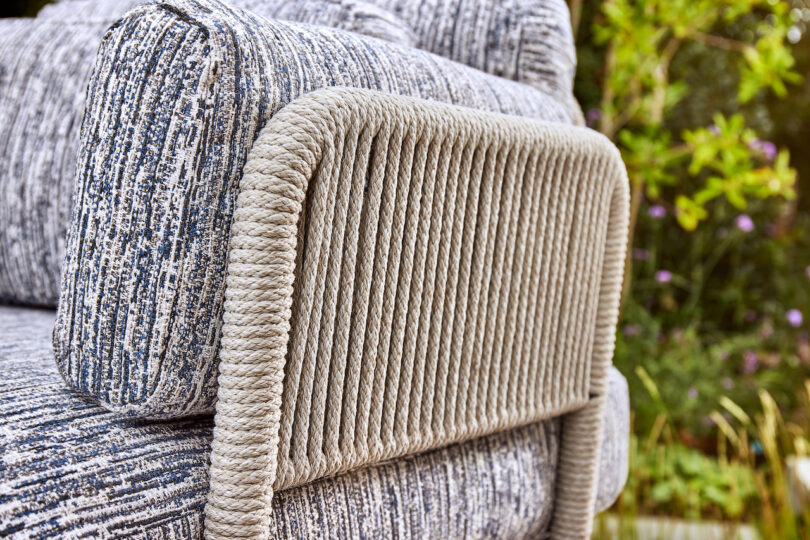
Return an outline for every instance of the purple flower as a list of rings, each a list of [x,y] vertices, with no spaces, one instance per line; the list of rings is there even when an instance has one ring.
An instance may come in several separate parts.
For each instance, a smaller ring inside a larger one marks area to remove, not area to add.
[[[667,270],[658,270],[655,275],[655,279],[660,283],[669,283],[672,279],[672,273]]]
[[[663,218],[667,215],[667,211],[663,206],[659,205],[652,205],[648,210],[649,216],[655,219],[659,219]]]
[[[717,135],[720,133],[719,127],[715,124],[713,124],[708,127],[708,129],[709,131],[714,134]]]
[[[799,310],[795,309],[791,309],[787,312],[786,317],[788,322],[792,327],[797,328],[801,326],[803,321],[803,315]]]
[[[757,370],[758,364],[757,356],[755,352],[749,350],[744,353],[744,360],[742,370],[744,374],[752,374]]]
[[[747,322],[752,322],[756,321],[757,317],[757,312],[753,310],[747,310],[744,316],[744,320]]]
[[[591,108],[586,114],[586,120],[589,125],[593,125],[601,119],[602,113],[600,109],[596,108]]]
[[[777,148],[775,144],[769,141],[763,141],[761,150],[762,149],[763,153],[769,161],[773,161],[777,156],[777,152],[778,154]]]
[[[734,387],[734,383],[731,378],[727,377],[724,377],[721,383],[724,389],[728,391],[733,389]]]
[[[650,253],[648,250],[639,248],[633,249],[633,259],[638,260],[645,261],[649,259]],[[808,267],[808,277],[810,277],[810,267]]]
[[[623,334],[628,337],[637,335],[639,334],[641,330],[639,326],[637,325],[632,324],[628,324],[623,327]]]
[[[754,228],[754,223],[750,216],[746,214],[741,214],[735,219],[735,223],[738,229],[746,233],[751,232]]]
[[[695,387],[691,387],[687,389],[687,394],[689,398],[695,400],[698,396],[698,391]]]
[[[765,141],[758,139],[754,139],[749,143],[749,147],[762,153],[768,161],[772,161],[776,158],[778,151],[776,146],[773,142],[769,141]]]

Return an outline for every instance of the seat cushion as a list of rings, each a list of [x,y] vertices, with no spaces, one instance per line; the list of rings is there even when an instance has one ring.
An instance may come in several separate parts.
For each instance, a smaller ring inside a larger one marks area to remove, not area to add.
[[[265,19],[214,0],[173,0],[137,8],[110,30],[103,40],[88,92],[71,225],[68,232],[64,276],[55,341],[58,362],[69,383],[111,409],[142,417],[175,417],[212,411],[216,391],[217,355],[221,327],[229,234],[242,169],[259,129],[283,106],[300,95],[323,87],[348,86],[432,99],[480,109],[566,123],[573,120],[566,106],[538,90],[489,75],[435,55],[346,32]]]
[[[0,307],[0,431],[0,537],[67,537],[200,538],[208,482],[207,469],[212,427],[210,416],[162,423],[125,419],[66,388],[53,365],[50,338],[55,313],[46,310]],[[559,422],[549,421],[340,475],[275,494],[271,527],[275,537],[321,538],[334,537],[506,538],[531,537],[547,527],[553,501]],[[603,448],[626,448],[626,431],[613,416],[627,416],[626,382],[614,370]],[[623,474],[612,474],[613,469],[626,470],[626,454],[603,450],[602,471],[597,509],[602,511],[624,484]]]
[[[150,422],[126,419],[102,408],[65,387],[54,366],[49,338],[54,318],[53,312],[0,306],[0,419],[0,537],[67,537],[200,538],[208,478],[207,469],[212,423],[210,417],[164,422]],[[271,524],[274,538],[389,538],[393,537],[434,538],[512,538],[535,535],[546,528],[551,514],[558,446],[558,422],[550,421],[330,478],[275,494]]]
[[[627,382],[618,370],[611,368],[608,377],[608,389],[604,430],[600,455],[597,495],[595,503],[596,512],[601,512],[612,506],[622,492],[628,475],[629,461],[630,421],[629,392]]]

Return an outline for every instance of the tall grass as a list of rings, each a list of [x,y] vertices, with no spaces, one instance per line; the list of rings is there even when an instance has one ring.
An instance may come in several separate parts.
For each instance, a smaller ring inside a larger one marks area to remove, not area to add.
[[[691,449],[687,438],[675,428],[657,385],[641,366],[636,372],[659,411],[652,428],[643,435],[635,434],[631,437],[630,472],[626,488],[610,512],[619,521],[622,539],[634,537],[632,522],[638,516],[655,515],[698,521],[717,521],[752,524],[760,533],[761,538],[796,539],[810,538],[810,499],[799,493],[792,502],[787,460],[789,456],[810,456],[810,419],[807,415],[789,420],[784,417],[773,397],[765,390],[759,390],[760,408],[755,411],[746,411],[724,395],[717,400],[717,408],[708,415],[713,425],[716,444],[714,448]],[[810,411],[810,380],[804,384],[803,411]],[[604,523],[597,521],[595,537],[604,536]]]

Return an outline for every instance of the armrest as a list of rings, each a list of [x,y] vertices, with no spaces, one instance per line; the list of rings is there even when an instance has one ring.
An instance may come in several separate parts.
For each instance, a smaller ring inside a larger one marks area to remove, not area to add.
[[[626,177],[618,152],[605,138],[589,130],[481,112],[409,98],[346,88],[317,91],[290,103],[272,118],[253,145],[243,174],[231,231],[211,468],[211,490],[206,510],[207,537],[266,537],[272,492],[345,470],[565,414],[553,536],[583,537],[591,529],[608,368],[611,362],[626,241],[628,194]]]

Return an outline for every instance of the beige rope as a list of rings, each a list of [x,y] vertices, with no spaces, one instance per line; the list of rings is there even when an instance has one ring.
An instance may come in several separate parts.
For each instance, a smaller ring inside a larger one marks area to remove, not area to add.
[[[320,477],[566,413],[553,526],[554,537],[584,537],[590,532],[607,371],[612,355],[627,224],[627,181],[616,149],[595,132],[360,90],[332,89],[311,93],[280,110],[258,137],[244,171],[232,230],[206,527],[207,538],[266,538],[272,491],[299,485]]]

